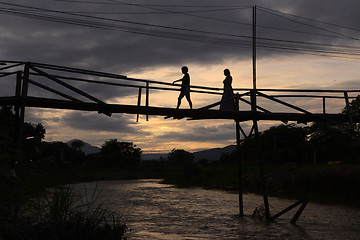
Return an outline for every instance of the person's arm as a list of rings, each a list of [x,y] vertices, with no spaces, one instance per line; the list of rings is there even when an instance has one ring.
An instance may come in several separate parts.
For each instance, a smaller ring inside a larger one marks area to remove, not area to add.
[[[174,84],[177,82],[179,82],[183,80],[181,79],[173,81],[173,85]]]

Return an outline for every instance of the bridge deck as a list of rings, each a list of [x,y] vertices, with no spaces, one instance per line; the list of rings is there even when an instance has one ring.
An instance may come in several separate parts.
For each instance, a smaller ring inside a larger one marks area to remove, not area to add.
[[[103,104],[88,102],[73,101],[34,97],[27,97],[25,104],[28,107],[77,110],[88,111],[95,111],[103,113],[124,113],[133,114],[154,115],[171,117],[177,119],[187,118],[188,119],[232,119],[240,121],[259,120],[288,121],[295,121],[303,123],[307,122],[324,121],[349,122],[349,116],[345,114],[331,114],[313,113],[309,114],[303,113],[262,112],[242,111],[224,111],[209,109],[181,109],[157,107],[152,107],[116,104]],[[19,104],[19,98],[13,97],[0,97],[0,105],[12,105]],[[360,115],[352,115],[352,122],[360,122]]]

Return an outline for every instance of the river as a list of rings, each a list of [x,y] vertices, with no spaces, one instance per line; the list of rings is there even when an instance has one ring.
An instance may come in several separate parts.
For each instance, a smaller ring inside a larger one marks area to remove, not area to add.
[[[171,185],[160,184],[158,180],[126,180],[124,181],[103,181],[96,183],[85,183],[72,185],[76,191],[86,188],[90,194],[96,187],[102,191],[102,201],[107,209],[119,212],[123,217],[129,229],[129,240],[136,240],[142,239],[167,240],[220,239],[289,239],[293,240],[302,239],[360,239],[360,209],[341,206],[332,206],[317,204],[310,202],[295,225],[289,223],[296,211],[296,208],[282,216],[273,222],[268,222],[252,217],[255,208],[262,205],[262,197],[254,194],[244,194],[244,217],[238,217],[238,194],[230,194],[223,191],[207,190],[199,188],[177,188]],[[287,200],[275,198],[269,198],[270,210],[273,215],[292,204],[296,200]]]

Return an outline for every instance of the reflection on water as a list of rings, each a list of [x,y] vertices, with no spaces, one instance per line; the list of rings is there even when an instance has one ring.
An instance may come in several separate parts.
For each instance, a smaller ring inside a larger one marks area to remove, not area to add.
[[[254,194],[244,194],[244,209],[245,217],[238,217],[238,195],[220,191],[206,190],[199,188],[176,188],[171,185],[158,184],[158,180],[128,180],[126,181],[107,181],[99,182],[99,187],[103,193],[103,201],[108,209],[120,212],[124,217],[126,223],[130,230],[130,239],[169,239],[173,240],[196,239],[325,239],[360,239],[360,210],[356,209],[337,206],[327,206],[316,204],[310,202],[295,226],[289,223],[297,208],[282,216],[274,222],[269,223],[251,217],[255,208],[262,205],[262,197]],[[270,211],[274,214],[294,203],[294,201],[270,198]],[[85,183],[88,193],[95,187],[96,183]],[[76,184],[74,189],[84,189],[84,184]]]

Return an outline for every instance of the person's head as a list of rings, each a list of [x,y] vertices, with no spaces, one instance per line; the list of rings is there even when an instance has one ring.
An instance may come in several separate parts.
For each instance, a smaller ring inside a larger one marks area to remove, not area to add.
[[[184,72],[184,74],[188,72],[188,67],[186,66],[184,66],[181,68],[182,72],[183,74]]]
[[[230,70],[229,69],[225,69],[224,72],[225,77],[226,76],[230,76]]]

